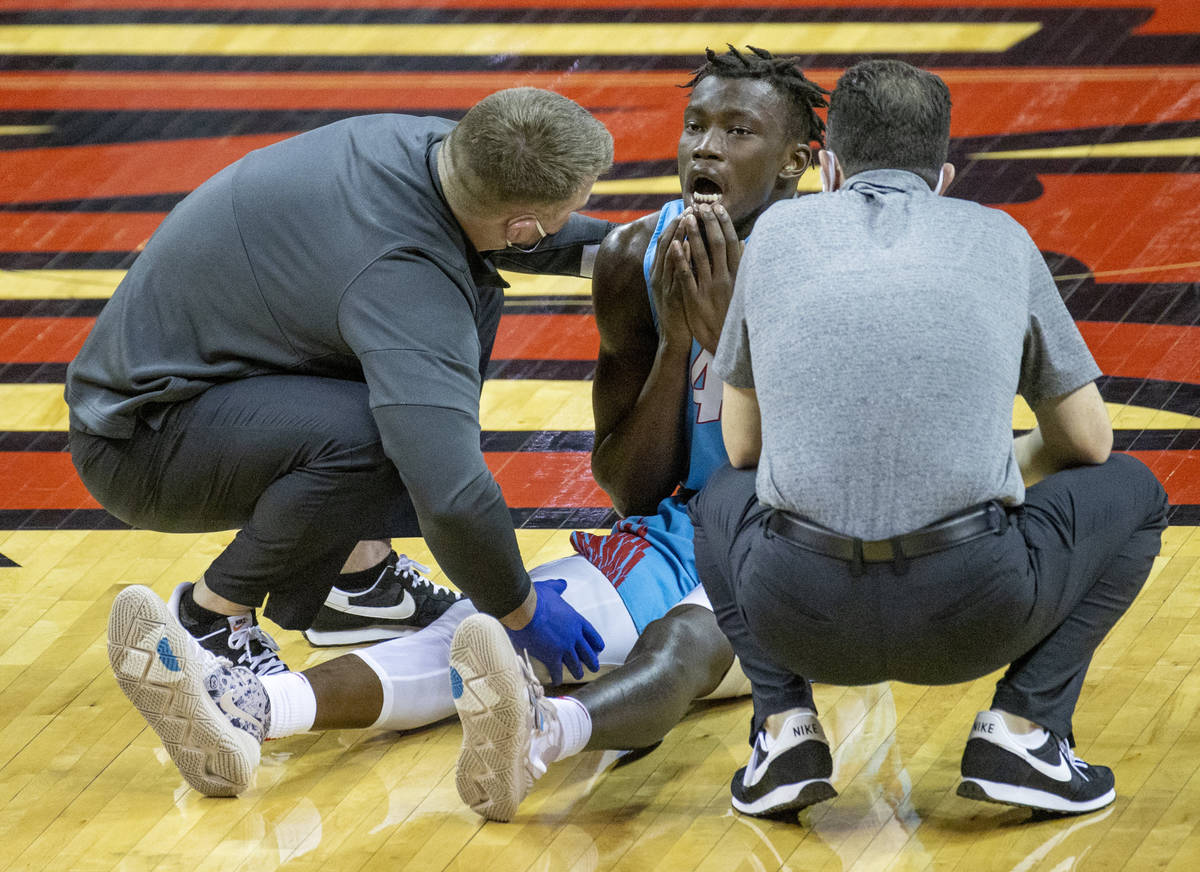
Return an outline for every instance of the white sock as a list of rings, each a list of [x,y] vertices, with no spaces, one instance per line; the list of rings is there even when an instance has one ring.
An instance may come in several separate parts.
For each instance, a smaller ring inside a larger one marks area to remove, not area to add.
[[[316,714],[316,699],[315,694],[306,676],[297,672],[283,672],[261,677],[261,681],[270,703],[270,715],[266,738],[275,739],[309,731],[314,723]]]
[[[1030,728],[1028,719],[1018,717],[1001,710],[993,709],[1000,716],[1013,739],[1023,746],[1029,748],[1036,748],[1044,744],[1048,737],[1048,730],[1034,724]]]
[[[590,714],[581,702],[571,697],[555,697],[546,700],[553,708],[557,717],[542,741],[536,744],[540,747],[530,749],[542,763],[548,764],[579,753],[587,744],[591,736],[592,728]]]

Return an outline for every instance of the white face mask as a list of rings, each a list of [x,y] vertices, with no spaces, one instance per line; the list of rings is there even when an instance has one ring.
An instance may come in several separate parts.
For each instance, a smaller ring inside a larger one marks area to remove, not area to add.
[[[937,183],[934,189],[935,194],[940,195],[944,192],[945,186],[945,164],[943,164],[939,172]]]

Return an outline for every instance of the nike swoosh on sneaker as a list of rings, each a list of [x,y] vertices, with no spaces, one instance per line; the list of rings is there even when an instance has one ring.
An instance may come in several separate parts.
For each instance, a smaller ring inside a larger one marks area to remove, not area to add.
[[[1034,768],[1045,776],[1064,783],[1072,780],[1075,773],[1051,737],[1046,744],[1036,749],[1028,749],[1026,753],[1026,760]],[[1057,759],[1054,765],[1040,755],[1054,753]]]
[[[404,591],[402,600],[398,603],[390,606],[374,606],[356,605],[350,601],[355,598],[335,588],[330,593],[325,602],[325,606],[339,612],[358,616],[382,619],[401,620],[412,617],[416,610],[416,603],[410,591]]]
[[[238,706],[234,699],[233,691],[227,691],[219,697],[217,702],[219,707],[225,715],[231,719],[240,719],[253,724],[260,730],[264,727],[261,720],[246,712]]]

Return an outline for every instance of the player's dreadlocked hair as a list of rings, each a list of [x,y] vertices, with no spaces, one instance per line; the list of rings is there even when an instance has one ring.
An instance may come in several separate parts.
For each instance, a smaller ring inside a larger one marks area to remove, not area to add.
[[[793,109],[789,126],[789,133],[796,136],[804,136],[806,142],[815,142],[823,146],[825,125],[814,109],[829,107],[825,97],[829,91],[807,79],[793,58],[778,58],[765,49],[747,46],[752,54],[744,54],[728,43],[729,51],[719,55],[709,48],[705,50],[707,62],[694,71],[692,79],[680,87],[691,89],[704,79],[711,77],[756,79],[766,81],[790,102]]]

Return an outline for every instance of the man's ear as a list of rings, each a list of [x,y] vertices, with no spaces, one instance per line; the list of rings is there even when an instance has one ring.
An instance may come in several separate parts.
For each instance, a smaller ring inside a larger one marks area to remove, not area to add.
[[[821,149],[818,153],[822,182],[822,190],[827,191],[834,191],[843,186],[845,178],[842,168],[834,153],[826,149]]]
[[[799,143],[790,152],[787,163],[783,166],[779,173],[779,177],[783,179],[796,179],[806,171],[812,163],[812,150],[807,144]]]
[[[943,195],[954,179],[956,172],[954,165],[948,162],[943,164],[939,177],[939,182],[934,194]]]

